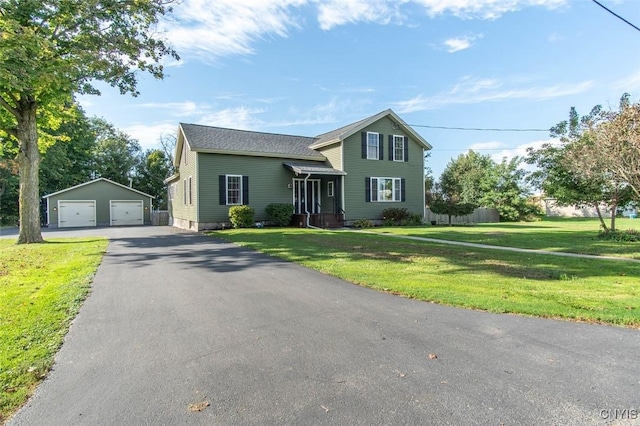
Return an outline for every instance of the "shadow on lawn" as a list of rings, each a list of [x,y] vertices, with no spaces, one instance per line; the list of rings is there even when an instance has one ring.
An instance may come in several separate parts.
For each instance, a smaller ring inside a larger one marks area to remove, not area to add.
[[[542,280],[555,280],[619,275],[640,276],[640,264],[632,262],[561,257],[549,255],[508,252],[488,249],[454,246],[424,242],[396,239],[391,240],[387,237],[370,234],[344,233],[316,233],[312,234],[288,233],[283,229],[280,240],[272,235],[267,236],[269,242],[260,243],[261,236],[252,231],[245,234],[235,232],[232,238],[236,241],[257,249],[263,249],[272,255],[285,254],[295,256],[299,261],[318,259],[322,260],[347,259],[357,265],[359,261],[377,259],[399,265],[419,262],[421,258],[432,258],[449,266],[447,273],[458,272],[477,273],[484,272],[493,273],[512,278]]]

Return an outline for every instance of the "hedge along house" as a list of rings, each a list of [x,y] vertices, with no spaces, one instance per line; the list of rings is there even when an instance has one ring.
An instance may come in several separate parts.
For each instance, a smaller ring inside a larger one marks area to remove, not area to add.
[[[42,198],[46,201],[46,214],[48,226],[53,228],[105,226],[122,226],[145,225],[151,224],[151,213],[153,196],[104,178],[100,178],[47,195]]]
[[[424,151],[432,148],[426,141],[391,110],[385,110],[375,115],[316,137],[285,135],[238,130],[183,123],[179,124],[174,162],[178,172],[165,181],[169,188],[169,208],[172,224],[177,227],[194,230],[217,229],[229,226],[228,212],[230,207],[236,205],[249,205],[256,211],[256,221],[268,221],[264,208],[271,203],[288,203],[294,206],[294,225],[327,227],[347,225],[358,219],[382,220],[382,210],[391,207],[404,208],[424,216],[425,209],[424,188]]]

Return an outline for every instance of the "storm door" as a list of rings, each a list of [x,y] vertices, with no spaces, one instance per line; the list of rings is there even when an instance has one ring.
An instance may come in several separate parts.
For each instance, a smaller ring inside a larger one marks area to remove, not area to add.
[[[321,187],[319,179],[307,179],[306,184],[304,179],[293,179],[294,184],[293,199],[295,210],[295,214],[306,214],[307,210],[310,214],[321,213]]]

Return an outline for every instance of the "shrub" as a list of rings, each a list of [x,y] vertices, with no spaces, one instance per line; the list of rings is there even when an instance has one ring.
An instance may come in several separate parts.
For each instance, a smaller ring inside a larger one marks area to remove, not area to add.
[[[423,220],[423,216],[421,214],[415,213],[409,213],[408,217],[400,223],[402,224],[400,225],[407,226],[418,226],[422,225]]]
[[[294,207],[292,204],[282,203],[273,203],[266,206],[265,211],[270,221],[276,226],[286,226],[290,224],[292,216],[294,211]]]
[[[640,231],[633,229],[629,229],[625,231],[614,231],[606,230],[608,231],[601,230],[598,235],[599,240],[600,239],[619,242],[640,242]]]
[[[241,206],[232,206],[229,210],[229,218],[231,223],[234,228],[245,228],[252,227],[254,223],[254,219],[255,213],[254,209],[249,206],[243,205]]]
[[[387,208],[382,211],[383,220],[385,221],[385,225],[400,225],[404,221],[409,218],[410,214],[407,208]]]
[[[352,226],[356,228],[362,229],[369,228],[373,227],[374,225],[370,220],[366,219],[358,219],[353,222]]]

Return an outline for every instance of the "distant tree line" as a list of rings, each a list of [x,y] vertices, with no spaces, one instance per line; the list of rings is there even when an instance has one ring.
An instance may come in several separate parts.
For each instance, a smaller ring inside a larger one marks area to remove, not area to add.
[[[533,190],[538,189],[544,196],[555,198],[560,206],[593,207],[597,211],[603,232],[616,231],[616,214],[622,207],[637,206],[640,202],[640,103],[631,104],[628,94],[622,94],[618,110],[607,110],[598,104],[587,116],[580,116],[574,107],[570,109],[569,119],[561,122],[550,129],[550,135],[557,139],[558,143],[547,143],[536,149],[530,148],[524,158],[517,157],[497,163],[489,156],[470,151],[450,161],[438,181],[428,174],[425,183],[427,203],[433,213],[449,215],[449,224],[452,217],[470,214],[477,207],[497,208],[502,221],[515,221],[531,219],[542,214],[538,205],[532,198]],[[612,213],[609,224],[605,222],[601,208],[605,204]],[[528,173],[520,167],[524,162],[535,167],[535,171]]]
[[[76,106],[73,113],[52,132],[58,139],[43,152],[39,172],[39,188],[40,196],[53,193],[94,179],[102,177],[149,194],[155,197],[154,206],[161,209],[167,209],[167,193],[163,181],[174,172],[172,160],[174,142],[171,137],[161,138],[161,148],[143,151],[138,141],[134,139],[102,118],[87,117],[82,109]],[[7,137],[0,145],[0,224],[16,224],[18,217],[18,203],[19,183],[18,166],[15,158],[19,147]]]

